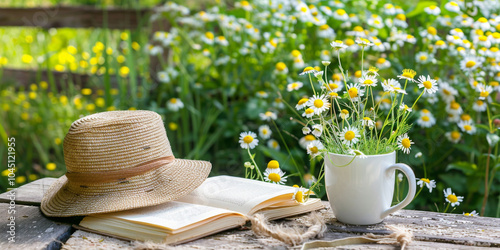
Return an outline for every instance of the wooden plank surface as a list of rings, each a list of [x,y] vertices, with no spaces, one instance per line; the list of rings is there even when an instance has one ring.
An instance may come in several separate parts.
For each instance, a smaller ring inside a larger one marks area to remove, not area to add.
[[[113,29],[134,29],[147,24],[147,16],[152,13],[152,9],[138,9],[106,8],[105,10],[97,8],[84,6],[54,6],[56,7],[22,8],[0,8],[0,26],[26,26],[48,28],[59,28],[63,27],[82,28],[89,28],[93,27],[100,28],[104,27],[104,21],[107,20],[107,27]]]
[[[326,209],[321,210],[321,214],[325,218],[328,229],[324,236],[321,240],[332,240],[358,236],[369,233],[380,235],[391,234],[386,225],[393,225],[410,229],[414,235],[414,239],[407,249],[466,249],[488,247],[500,247],[500,219],[496,218],[476,217],[468,217],[457,214],[447,214],[408,210],[402,210],[386,218],[382,223],[368,226],[348,225],[338,222],[329,208],[329,204],[325,202]],[[234,229],[180,245],[176,246],[163,246],[153,245],[159,249],[167,248],[194,249],[221,249],[284,248],[290,247],[272,238],[258,238],[249,230]],[[132,249],[137,247],[134,242],[129,242],[78,230],[77,230],[64,245],[62,249],[88,249],[89,246],[110,249]],[[395,245],[367,244],[342,246],[341,249],[394,249]],[[288,225],[302,225],[302,215],[297,217],[281,220],[275,223],[284,223]],[[296,246],[292,249],[299,249],[301,246]]]
[[[49,219],[43,216],[38,206],[32,206],[16,205],[15,208],[9,207],[10,205],[6,203],[0,203],[0,211],[2,216],[0,216],[0,228],[2,240],[0,242],[0,249],[19,249],[23,250],[34,249],[60,249],[62,242],[66,241],[74,231],[70,225],[76,221],[73,221],[69,223],[60,222]],[[14,223],[15,223],[14,238],[15,242],[9,242],[7,236],[10,227],[8,224],[10,221],[7,215],[9,210],[14,210],[16,213],[11,216],[15,216]]]
[[[328,202],[323,202],[327,208],[319,211],[326,221],[328,229],[324,236],[321,240],[331,240],[362,235],[369,233],[384,235],[391,233],[385,226],[393,225],[411,230],[414,236],[414,241],[410,244],[408,249],[436,248],[445,249],[469,249],[473,247],[495,247],[500,248],[500,218],[470,217],[459,214],[447,214],[421,211],[401,210],[387,217],[382,223],[368,226],[348,225],[338,222],[329,208]],[[19,235],[26,235],[25,243],[21,243],[15,247],[25,248],[33,243],[35,239],[43,238],[45,234],[51,233],[57,228],[56,233],[50,237],[63,241],[68,235],[69,225],[60,222],[78,224],[81,218],[63,219],[46,218],[41,215],[38,207],[18,205],[19,227]],[[285,248],[290,247],[278,241],[270,238],[258,238],[247,228],[240,228],[227,231],[174,247],[190,249],[199,248],[217,249],[221,248],[230,249],[253,248]],[[137,247],[136,243],[129,242],[78,230],[66,241],[62,249],[125,249]],[[29,202],[36,205],[41,199],[44,191],[56,178],[45,178],[29,184],[17,189],[19,194],[25,193],[22,202]],[[341,247],[345,249],[394,249],[394,246],[375,244],[365,244]],[[303,215],[278,221],[273,223],[283,223],[290,226],[295,225],[303,226]],[[8,203],[0,203],[0,212],[6,214]],[[0,223],[5,227],[6,223],[4,215]],[[36,224],[36,228],[44,230],[35,230],[30,223]],[[56,244],[50,243],[44,239],[42,244]],[[163,248],[171,248],[171,246],[159,246]],[[57,229],[62,225],[63,229]],[[23,232],[21,228],[28,230]],[[3,193],[0,197],[5,198]],[[1,244],[0,249],[4,249]]]
[[[42,178],[24,185],[16,189],[0,194],[0,203],[9,203],[13,194],[15,198],[15,204],[32,205],[40,205],[43,195],[50,186],[58,178]]]

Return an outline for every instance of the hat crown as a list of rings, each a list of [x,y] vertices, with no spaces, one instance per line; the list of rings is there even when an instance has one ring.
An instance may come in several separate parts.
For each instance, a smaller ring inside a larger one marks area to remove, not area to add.
[[[71,126],[64,140],[64,156],[66,167],[68,172],[101,172],[131,168],[149,161],[173,155],[166,133],[161,116],[154,112],[150,111],[110,111],[108,112],[98,113],[84,117],[74,122]]]

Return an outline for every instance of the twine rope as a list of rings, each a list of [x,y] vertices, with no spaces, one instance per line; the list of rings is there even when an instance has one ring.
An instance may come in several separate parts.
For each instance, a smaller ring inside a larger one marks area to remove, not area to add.
[[[304,232],[301,228],[296,226],[292,227],[289,227],[282,224],[270,225],[267,218],[261,214],[256,214],[250,218],[252,224],[251,228],[254,233],[258,236],[265,236],[274,238],[279,240],[289,245],[295,246],[303,242],[308,239],[316,237],[321,238],[326,230],[327,228],[322,217],[320,217],[317,213],[313,212],[309,216],[305,217],[306,221],[305,224],[310,224],[309,228]]]
[[[68,172],[65,174],[68,180],[75,182],[84,183],[106,183],[123,180],[135,176],[157,169],[162,166],[172,163],[176,158],[173,156],[165,156],[157,159],[142,163],[130,168],[109,171],[95,172]]]
[[[399,244],[403,250],[410,244],[413,238],[413,233],[409,230],[405,228],[392,225],[387,225],[387,228],[394,232],[388,235],[375,235],[370,233],[360,237],[352,237],[330,241],[315,241],[304,243],[301,249],[304,250],[316,248],[334,247],[341,246],[357,244],[377,243],[380,244]]]

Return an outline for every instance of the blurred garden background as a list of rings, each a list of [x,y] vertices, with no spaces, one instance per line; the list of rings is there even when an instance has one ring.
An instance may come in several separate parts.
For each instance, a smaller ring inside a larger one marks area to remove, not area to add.
[[[102,111],[143,109],[155,111],[162,115],[170,142],[176,157],[212,161],[212,175],[245,176],[244,162],[250,161],[247,151],[240,148],[238,141],[241,132],[252,131],[258,133],[259,143],[253,151],[256,162],[263,171],[269,160],[277,160],[289,176],[286,184],[308,187],[318,176],[321,163],[310,159],[306,151],[306,144],[317,139],[312,135],[304,136],[295,106],[302,97],[311,95],[308,75],[299,75],[307,66],[323,70],[323,61],[331,62],[327,76],[340,95],[346,89],[341,80],[344,76],[354,83],[362,76],[361,68],[376,67],[381,79],[398,75],[405,69],[413,69],[420,75],[429,75],[438,81],[438,93],[424,95],[412,112],[410,136],[414,142],[410,154],[398,153],[398,160],[411,166],[419,179],[434,180],[437,185],[431,192],[425,186],[408,208],[442,212],[444,200],[443,190],[450,187],[465,200],[452,211],[458,213],[482,212],[486,216],[500,217],[500,163],[498,146],[500,121],[500,4],[497,0],[471,1],[294,1],[276,0],[236,1],[88,0],[7,0],[0,3],[0,156],[1,168],[0,191],[7,190],[7,138],[16,137],[16,184],[20,185],[45,177],[59,177],[65,173],[62,141],[72,122],[83,116]],[[341,41],[348,47],[341,57],[346,76],[340,74],[337,55],[330,45],[331,41]],[[381,110],[391,108],[392,100],[385,95],[382,86],[375,87]],[[354,42],[359,37],[367,39],[374,45],[366,48],[361,62],[361,48]],[[406,181],[398,182],[397,200],[403,198]],[[412,89],[418,89],[417,83],[410,83],[407,89],[409,98],[418,98]],[[316,193],[326,199],[323,188]]]

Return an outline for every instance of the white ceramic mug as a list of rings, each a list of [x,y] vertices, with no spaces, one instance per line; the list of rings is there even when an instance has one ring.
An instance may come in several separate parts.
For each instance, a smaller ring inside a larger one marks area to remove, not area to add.
[[[387,215],[403,208],[411,202],[415,196],[416,186],[415,174],[407,164],[395,163],[396,159],[396,152],[386,154],[380,155],[369,155],[363,159],[358,156],[353,160],[354,156],[329,153],[325,154],[325,179],[326,189],[329,201],[334,214],[339,221],[344,223],[362,225],[376,224],[382,221]],[[402,171],[406,176],[409,182],[409,192],[403,201],[398,204],[391,207],[394,192],[395,180],[395,169]]]

